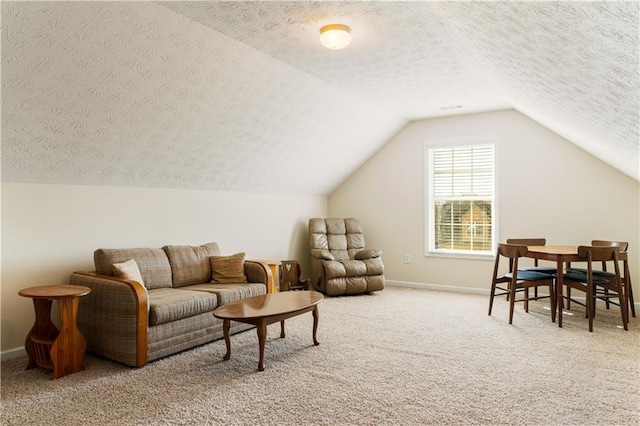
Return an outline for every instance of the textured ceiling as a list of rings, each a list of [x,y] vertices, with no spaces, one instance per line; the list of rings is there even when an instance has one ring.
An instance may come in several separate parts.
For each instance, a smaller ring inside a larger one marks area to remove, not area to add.
[[[639,180],[639,2],[547,2],[513,3],[476,2],[2,2],[2,181],[163,187],[212,190],[307,194],[325,194],[333,190],[410,120],[513,107],[631,176]],[[325,50],[317,41],[320,26],[338,21],[353,27],[353,42],[346,50]]]

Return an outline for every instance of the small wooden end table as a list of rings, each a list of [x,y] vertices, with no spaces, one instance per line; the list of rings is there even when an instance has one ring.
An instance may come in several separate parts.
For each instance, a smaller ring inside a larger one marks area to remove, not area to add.
[[[76,321],[80,297],[88,294],[92,291],[89,287],[73,285],[54,285],[25,288],[18,292],[20,296],[32,298],[35,311],[35,323],[25,339],[25,348],[28,354],[27,370],[37,366],[53,370],[52,379],[56,379],[85,369],[83,361],[86,347],[86,342],[84,337],[77,328]],[[59,330],[51,320],[51,308],[53,300],[57,300],[61,326]]]
[[[277,260],[261,259],[257,259],[260,261],[266,263],[269,267],[271,271],[272,275],[272,279],[268,281],[267,286],[267,293],[278,293],[277,280],[276,281],[277,274],[277,268],[281,263],[281,261]]]
[[[270,293],[263,295],[248,298],[229,303],[215,309],[212,315],[223,320],[223,329],[227,352],[223,360],[229,360],[231,355],[230,338],[230,324],[231,320],[249,324],[256,325],[259,343],[260,355],[258,367],[259,372],[264,370],[264,354],[267,335],[267,325],[277,322],[281,322],[281,338],[285,338],[285,328],[284,323],[286,319],[311,311],[313,315],[313,345],[319,345],[316,335],[318,326],[318,305],[323,299],[323,294],[313,291],[298,291],[292,292]]]

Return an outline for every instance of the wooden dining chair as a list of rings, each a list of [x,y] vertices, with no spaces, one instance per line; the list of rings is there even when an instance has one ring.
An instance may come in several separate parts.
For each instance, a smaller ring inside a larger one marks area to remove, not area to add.
[[[506,240],[507,244],[516,244],[528,246],[546,246],[546,238],[511,238]],[[538,259],[534,259],[534,263],[533,266],[527,266],[523,265],[519,267],[522,270],[539,272],[549,274],[557,274],[557,267],[541,266],[539,264]],[[534,290],[534,298],[538,299],[538,289],[537,286]]]
[[[632,317],[636,317],[634,300],[628,264],[628,260],[623,261],[623,269],[621,272],[621,279],[624,289],[626,297],[629,303],[629,307],[631,311]],[[627,252],[628,248],[628,242],[603,240],[592,240],[591,245],[598,247],[618,247],[620,252]],[[613,285],[615,280],[615,275],[612,271],[607,271],[607,262],[601,262],[600,269],[594,269],[593,273],[597,276],[605,278],[609,280]],[[567,273],[576,272],[587,273],[586,269],[582,268],[574,268],[569,265],[567,268]],[[616,302],[612,301],[608,298],[605,299],[606,307],[608,310],[611,304],[616,304]],[[569,293],[566,295],[570,297],[570,289],[566,289]]]
[[[511,238],[506,240],[507,244],[515,244],[529,246],[542,246],[546,245],[546,238]],[[556,267],[540,266],[536,258],[533,266],[525,266],[523,265],[519,268],[522,270],[540,272],[550,274],[554,274],[558,271]]]
[[[578,246],[578,256],[587,262],[587,268],[583,271],[572,268],[568,268],[568,273],[563,275],[563,282],[567,292],[565,297],[567,301],[567,309],[570,309],[571,302],[584,306],[586,311],[585,315],[589,322],[589,331],[592,332],[596,309],[596,300],[600,299],[620,307],[621,314],[624,330],[628,330],[628,306],[621,277],[618,254],[621,247],[607,246]],[[611,266],[613,270],[613,277],[597,275],[594,266],[603,262]],[[585,293],[585,304],[571,297],[571,289],[576,289]]]
[[[548,295],[538,297],[538,299],[546,298],[550,298],[551,316],[552,321],[555,322],[556,307],[556,303],[554,287],[554,279],[552,275],[534,271],[518,270],[518,263],[519,259],[527,254],[528,250],[526,245],[508,244],[501,243],[498,246],[494,267],[492,282],[488,315],[492,314],[492,308],[495,296],[508,295],[508,300],[510,304],[509,324],[512,324],[514,308],[515,302],[524,302],[525,312],[529,311],[529,289],[544,286],[548,288]],[[511,271],[505,275],[499,276],[500,260],[503,257],[508,259],[509,265]],[[524,298],[520,299],[516,299],[516,295],[520,293],[524,293]]]

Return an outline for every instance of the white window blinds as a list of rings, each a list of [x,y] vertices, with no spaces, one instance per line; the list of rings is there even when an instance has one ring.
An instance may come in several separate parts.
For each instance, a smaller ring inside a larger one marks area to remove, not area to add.
[[[428,236],[430,251],[461,252],[493,252],[494,214],[494,144],[484,144],[483,145],[461,146],[429,149],[429,201],[428,205],[429,223]]]

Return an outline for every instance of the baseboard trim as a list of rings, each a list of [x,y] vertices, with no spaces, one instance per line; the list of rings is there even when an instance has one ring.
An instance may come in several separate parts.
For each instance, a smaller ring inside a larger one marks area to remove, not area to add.
[[[423,289],[438,291],[472,294],[487,295],[487,297],[490,293],[489,289],[482,289],[469,287],[444,285],[424,283],[411,282],[391,280],[385,280],[386,285],[400,287]],[[577,297],[574,299],[584,302],[586,298],[582,297]],[[636,310],[640,310],[640,303],[634,303]],[[604,304],[604,301],[599,300],[596,302]]]
[[[27,355],[27,353],[24,347],[21,347],[17,348],[1,352],[0,353],[0,361],[4,361],[6,360],[24,357],[28,356]]]
[[[401,281],[389,280],[385,280],[386,285],[400,287],[416,288],[421,289],[427,289],[429,290],[440,291],[462,293],[472,294],[489,295],[489,289],[484,289],[468,287],[423,283]]]

